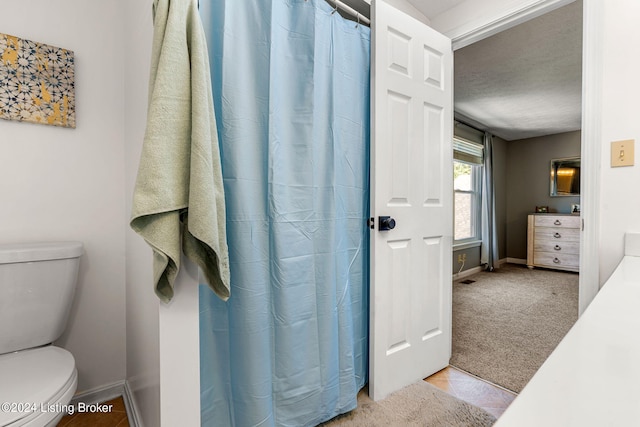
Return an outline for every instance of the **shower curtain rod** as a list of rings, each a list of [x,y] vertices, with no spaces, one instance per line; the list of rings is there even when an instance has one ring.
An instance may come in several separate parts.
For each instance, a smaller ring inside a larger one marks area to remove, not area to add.
[[[362,23],[368,25],[371,23],[369,19],[354,9],[339,0],[325,0],[336,7],[353,16],[357,19],[359,23]]]

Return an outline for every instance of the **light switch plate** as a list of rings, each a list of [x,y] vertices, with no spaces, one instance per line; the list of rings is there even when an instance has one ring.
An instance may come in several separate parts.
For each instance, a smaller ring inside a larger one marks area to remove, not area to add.
[[[611,142],[611,167],[634,166],[634,142],[635,142],[632,138],[631,140],[615,141]]]

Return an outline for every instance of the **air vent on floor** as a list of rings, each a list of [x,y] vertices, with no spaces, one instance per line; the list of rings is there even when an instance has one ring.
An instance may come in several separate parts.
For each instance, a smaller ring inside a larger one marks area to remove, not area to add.
[[[475,283],[475,280],[467,279],[460,282],[460,283],[464,284],[468,284]]]

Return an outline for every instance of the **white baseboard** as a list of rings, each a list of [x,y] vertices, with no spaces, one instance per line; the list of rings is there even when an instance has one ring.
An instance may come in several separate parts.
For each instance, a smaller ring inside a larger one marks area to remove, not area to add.
[[[76,403],[80,402],[88,404],[97,404],[123,396],[125,387],[125,381],[123,380],[114,383],[102,386],[77,394],[72,398],[71,403],[75,405]]]
[[[127,381],[123,380],[80,393],[74,396],[70,403],[76,405],[81,402],[87,404],[95,404],[102,403],[122,396],[124,402],[130,427],[143,427],[139,420],[138,413],[132,391]]]
[[[477,266],[463,271],[459,273],[453,274],[452,279],[454,280],[458,280],[472,275],[482,271],[482,267],[481,266]]]
[[[125,381],[124,391],[123,398],[127,412],[130,427],[144,427],[139,417],[139,411],[137,407],[136,402],[133,395],[133,391],[130,386],[128,381]]]
[[[477,266],[452,275],[452,280],[458,280],[469,276],[477,273],[483,271],[482,266]],[[496,267],[498,268],[504,264],[509,263],[526,264],[526,260],[522,260],[513,258],[504,258],[496,261]]]

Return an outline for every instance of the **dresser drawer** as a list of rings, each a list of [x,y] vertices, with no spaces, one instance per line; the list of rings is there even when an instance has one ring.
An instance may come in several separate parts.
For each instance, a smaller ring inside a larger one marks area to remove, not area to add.
[[[566,216],[544,215],[535,215],[535,224],[536,228],[539,227],[566,228],[573,228],[580,229],[580,216]]]
[[[579,242],[575,241],[557,240],[536,240],[534,244],[534,251],[539,252],[544,252],[564,254],[572,254],[576,255],[579,254]]]
[[[527,267],[532,268],[537,266],[568,271],[579,271],[581,227],[581,218],[577,215],[545,214],[533,214],[528,216],[527,247]]]
[[[542,252],[534,251],[534,264],[540,266],[547,266],[553,268],[562,268],[575,269],[579,267],[579,254],[562,254],[556,253]]]
[[[535,242],[539,242],[543,240],[553,242],[579,242],[580,238],[580,230],[573,228],[560,228],[538,227],[536,226],[534,231],[535,235]]]

